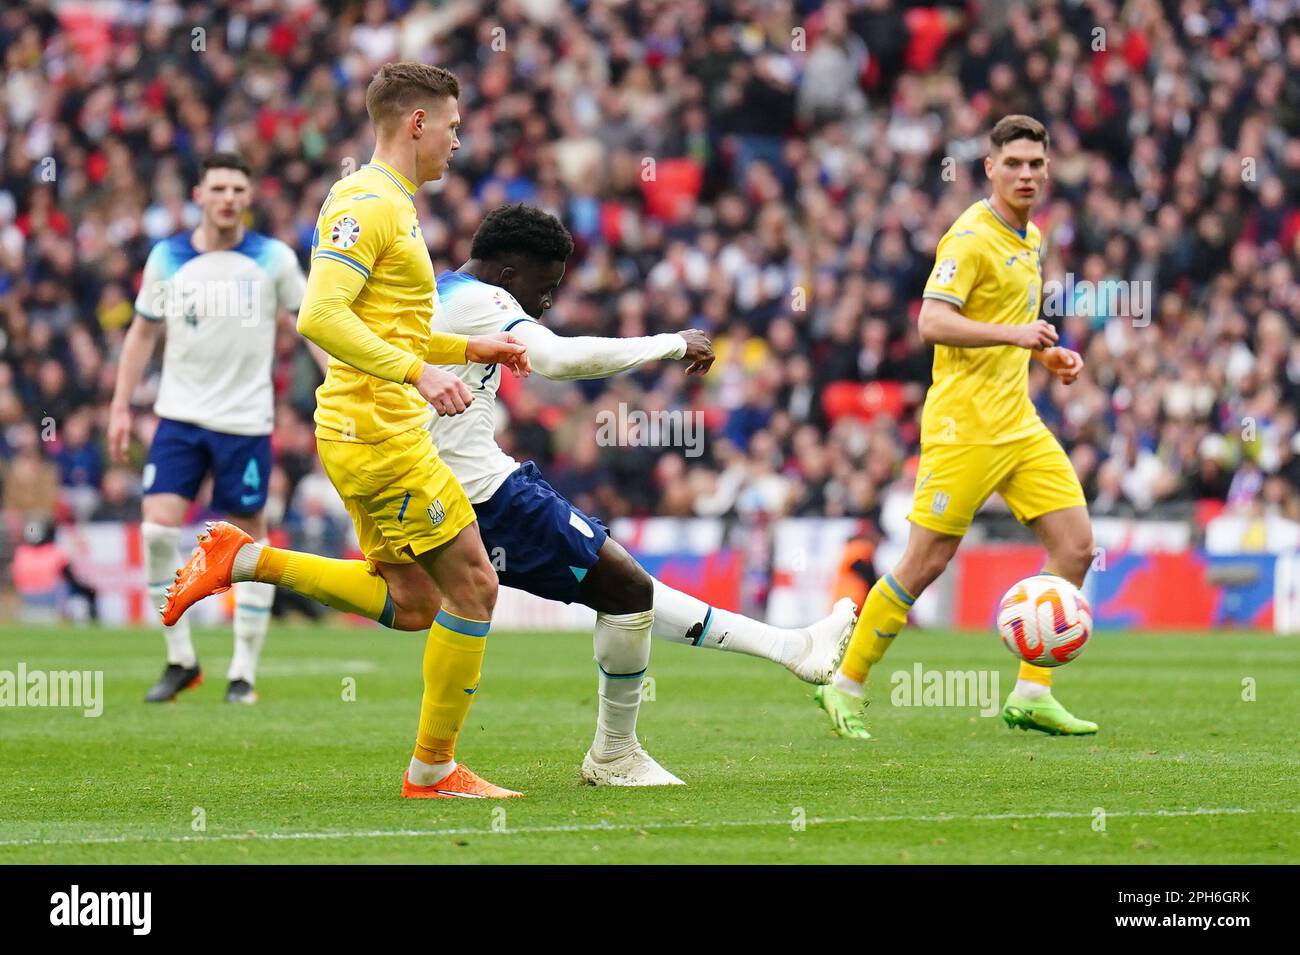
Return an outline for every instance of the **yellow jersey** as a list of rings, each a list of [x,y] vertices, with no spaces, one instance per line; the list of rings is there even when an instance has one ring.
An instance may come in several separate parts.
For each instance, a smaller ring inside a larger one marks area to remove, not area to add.
[[[1038,319],[1041,291],[1041,233],[1031,221],[1023,233],[1000,216],[985,198],[966,209],[940,240],[933,269],[922,297],[951,303],[969,320],[1022,326]],[[922,444],[993,445],[1019,440],[1043,426],[1028,395],[1029,350],[1016,346],[960,347],[937,344],[933,364],[933,382],[924,400],[921,434]]]
[[[463,364],[467,337],[431,331],[435,299],[434,269],[420,229],[414,201],[415,185],[383,161],[374,160],[335,184],[322,205],[312,243],[311,267],[297,329],[331,355],[326,376],[316,393],[316,435],[326,439],[378,443],[401,432],[427,426],[432,409],[412,384],[419,379],[425,364]]]

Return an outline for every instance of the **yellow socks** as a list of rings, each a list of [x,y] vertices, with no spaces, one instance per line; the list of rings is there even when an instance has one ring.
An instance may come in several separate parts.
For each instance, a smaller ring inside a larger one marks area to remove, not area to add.
[[[915,600],[890,574],[885,574],[869,592],[836,677],[835,686],[854,693],[853,683],[859,694],[869,675],[871,666],[878,662],[906,623],[908,613]]]
[[[441,609],[430,629],[423,660],[424,691],[414,756],[419,761],[430,764],[449,763],[453,758],[455,743],[479,683],[481,664],[491,622],[466,619]]]
[[[1041,667],[1025,662],[1021,662],[1018,669],[1016,692],[1034,699],[1051,691],[1053,669]]]
[[[372,572],[365,561],[332,559],[311,554],[262,546],[258,555],[253,579],[284,587],[330,607],[376,620],[385,626],[392,627],[395,610],[384,579]]]

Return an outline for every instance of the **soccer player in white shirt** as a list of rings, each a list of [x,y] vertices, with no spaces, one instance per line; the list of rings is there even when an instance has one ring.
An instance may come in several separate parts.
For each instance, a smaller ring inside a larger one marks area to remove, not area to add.
[[[597,520],[579,511],[546,483],[533,462],[520,464],[503,451],[495,441],[496,396],[502,372],[494,365],[443,366],[463,379],[475,398],[463,415],[432,419],[433,441],[474,505],[484,546],[496,565],[501,584],[551,599],[584,604],[598,611],[593,641],[599,670],[599,712],[596,736],[580,771],[588,783],[631,786],[681,784],[680,780],[643,751],[634,728],[653,635],[670,641],[751,654],[778,662],[805,681],[816,684],[833,672],[855,618],[852,601],[842,600],[828,617],[802,630],[776,628],[710,605],[653,579]],[[714,360],[710,340],[698,330],[636,338],[559,337],[539,323],[561,281],[574,243],[561,222],[543,210],[517,203],[489,212],[474,236],[470,259],[457,271],[437,277],[438,307],[432,324],[435,330],[471,335],[507,331],[527,346],[533,371],[549,379],[600,379],[662,359],[688,361],[687,374],[705,374]]]
[[[154,409],[159,420],[143,475],[142,525],[148,590],[153,606],[161,605],[176,568],[181,524],[206,475],[212,475],[212,506],[259,541],[266,538],[264,509],[271,466],[271,435],[274,411],[271,371],[279,312],[297,312],[306,281],[293,251],[283,242],[244,228],[243,219],[253,197],[248,166],[237,154],[217,153],[204,160],[192,197],[202,216],[197,229],[157,242],[148,257],[135,307],[136,314],[123,345],[110,412],[109,447],[114,461],[122,461],[131,441],[131,399],[152,356],[160,332],[166,327],[161,380]],[[227,702],[255,703],[256,663],[268,628],[275,587],[267,583],[235,583],[234,652],[228,673]],[[164,628],[168,660],[161,679],[147,692],[146,702],[166,702],[203,680],[187,620]]]

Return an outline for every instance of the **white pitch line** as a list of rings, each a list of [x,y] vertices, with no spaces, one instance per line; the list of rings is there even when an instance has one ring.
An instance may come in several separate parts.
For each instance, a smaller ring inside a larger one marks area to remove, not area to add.
[[[286,841],[327,841],[349,839],[444,837],[472,835],[492,836],[579,833],[611,833],[694,828],[707,829],[790,826],[791,819],[764,819],[629,823],[604,823],[519,827],[496,830],[474,827],[435,829],[223,833],[177,836],[97,836],[69,839],[31,839],[0,840],[0,847],[43,845],[112,845],[121,844]],[[1090,819],[1093,812],[1050,811],[1041,813],[1024,813],[814,817],[806,820],[806,825],[883,824],[905,822],[936,823],[1068,819]],[[1230,807],[1203,807],[1183,810],[1140,810],[1107,812],[1107,818],[1145,817],[1171,818],[1257,814],[1299,814],[1300,807],[1265,809]]]

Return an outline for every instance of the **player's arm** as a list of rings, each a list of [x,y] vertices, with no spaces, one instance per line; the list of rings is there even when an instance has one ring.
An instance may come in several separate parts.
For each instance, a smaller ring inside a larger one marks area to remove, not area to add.
[[[423,372],[424,359],[384,340],[371,330],[351,308],[369,276],[369,269],[346,264],[333,256],[343,254],[321,249],[313,259],[297,324],[298,332],[333,357],[365,373],[381,379],[396,382],[415,383]]]
[[[975,348],[1011,345],[1031,349],[1050,347],[1058,338],[1051,324],[1040,320],[1021,326],[976,321],[963,314],[972,292],[990,269],[986,240],[973,229],[962,229],[945,233],[936,250],[935,265],[923,291],[923,303],[918,319],[918,334],[928,344]]]
[[[329,219],[334,223],[351,218],[350,244],[320,243],[315,247],[297,327],[300,334],[339,361],[380,379],[411,384],[441,414],[459,414],[474,400],[472,394],[460,379],[434,364],[464,364],[468,359],[469,340],[464,336],[440,332],[432,333],[425,355],[415,355],[381,339],[350,308],[364,286],[378,257],[394,238],[395,220],[390,211],[379,204],[345,200],[332,206]],[[522,348],[512,342],[498,341],[483,347],[479,352],[520,370]]]
[[[277,339],[286,338],[292,338],[295,346],[300,343],[304,346],[309,356],[323,376],[327,374],[329,357],[321,348],[310,340],[296,334],[296,311],[285,310],[281,312],[277,329]],[[277,354],[279,349],[279,344],[277,340]]]
[[[439,414],[452,415],[462,413],[474,399],[468,388],[458,377],[427,362],[425,357],[412,354],[385,341],[368,328],[351,307],[369,275],[369,267],[362,270],[335,257],[334,250],[323,249],[314,256],[303,304],[297,323],[298,332],[334,358],[365,373],[384,380],[412,384]],[[466,343],[463,337],[443,334],[431,345],[429,353],[445,357],[448,363],[465,363]]]
[[[707,336],[697,330],[633,338],[563,337],[531,319],[510,323],[510,332],[527,347],[533,369],[545,377],[558,380],[575,380],[604,378],[655,361],[667,359],[688,359],[691,363],[688,373],[704,373],[713,362],[713,350]]]
[[[378,259],[396,238],[397,220],[394,211],[383,202],[362,200],[345,195],[330,203],[328,216],[319,223],[323,230],[331,230],[331,237],[320,234],[314,242],[309,272],[297,321],[298,332],[335,358],[367,374],[388,381],[416,384],[423,375],[426,356],[413,354],[379,337],[351,308],[367,282]],[[430,349],[454,364],[456,355],[464,355],[464,337],[443,334],[430,343]]]
[[[328,374],[328,365],[329,357],[327,353],[317,345],[309,340],[304,339],[304,343],[310,356],[311,357],[323,376]]]
[[[142,272],[141,285],[135,301],[135,315],[125,337],[119,359],[113,395],[110,405],[108,440],[110,458],[118,464],[124,459],[130,444],[131,430],[131,400],[154,353],[168,308],[171,289],[167,281],[166,262],[168,257],[164,243],[158,243],[150,252]]]
[[[1030,349],[1050,348],[1058,338],[1055,328],[1041,319],[1026,325],[1015,326],[977,321],[963,316],[954,303],[936,298],[925,297],[918,319],[918,332],[924,342],[958,347],[978,348],[1010,345]]]
[[[131,428],[131,397],[139,385],[159,340],[162,322],[137,313],[127,331],[119,359],[114,390],[110,406],[108,437],[110,457],[116,463],[123,461],[130,444]]]

